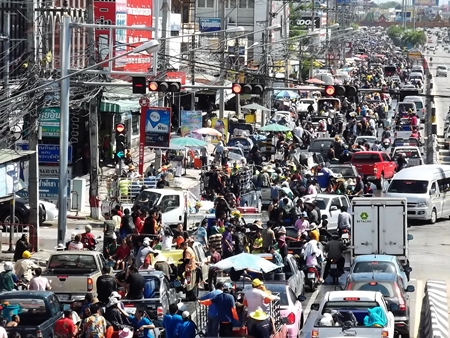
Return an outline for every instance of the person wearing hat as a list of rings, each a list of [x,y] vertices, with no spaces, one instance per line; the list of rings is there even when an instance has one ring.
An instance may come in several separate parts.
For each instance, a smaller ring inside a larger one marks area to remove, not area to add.
[[[19,281],[18,280],[16,276],[13,272],[13,264],[10,262],[5,262],[4,265],[4,269],[5,270],[0,273],[0,292],[2,292],[13,291],[14,289],[15,283]]]
[[[143,240],[142,244],[138,250],[138,251],[135,258],[135,262],[137,267],[141,267],[144,263],[146,256],[151,253],[155,253],[155,251],[151,248],[150,243],[151,242],[149,237],[145,237]]]
[[[137,308],[134,315],[128,313],[124,310],[118,307],[119,310],[125,317],[129,319],[136,331],[138,331],[138,336],[145,338],[153,338],[153,334],[150,330],[155,328],[155,326],[152,322],[146,315],[144,308]]]
[[[39,266],[32,261],[34,260],[31,260],[31,253],[28,251],[24,251],[22,254],[22,259],[19,260],[15,263],[14,270],[16,274],[17,278],[21,279],[23,278],[29,282],[33,277],[33,273],[32,275],[33,270],[38,268]]]
[[[319,261],[323,261],[323,254],[318,245],[319,233],[317,230],[317,226],[313,223],[310,224],[312,229],[310,233],[310,240],[306,243],[304,247],[303,258],[305,260],[308,267],[314,267],[318,270],[317,278],[320,282],[324,282],[320,275],[322,270]]]
[[[138,172],[136,172],[135,167],[134,165],[130,164],[128,167],[127,178],[133,180],[139,177],[140,176]]]
[[[90,225],[86,225],[85,228],[85,234],[84,232],[81,236],[81,241],[85,249],[90,250],[95,250],[95,246],[99,243],[98,242],[92,232],[92,226]]]
[[[114,331],[118,331],[122,329],[124,324],[123,318],[122,314],[118,308],[120,303],[118,299],[113,297],[109,297],[107,302],[106,303],[106,310],[104,316],[106,320],[110,323],[111,323],[114,328]]]
[[[248,336],[258,338],[270,338],[275,332],[275,327],[273,321],[266,312],[264,312],[260,306],[254,311],[249,313],[249,318],[251,318],[254,323],[251,327],[248,328]]]
[[[237,315],[235,300],[233,296],[229,293],[230,289],[229,283],[218,282],[216,285],[216,289],[224,291],[223,292],[210,299],[204,300],[198,302],[203,305],[208,306],[215,304],[218,310],[219,332],[220,337],[233,337],[233,325],[232,323],[233,319],[237,321],[239,320],[238,313]]]
[[[28,239],[28,235],[27,234],[23,234],[16,243],[14,254],[14,261],[16,262],[22,258],[22,255],[24,251],[30,250],[31,247]]]
[[[192,320],[189,312],[185,310],[182,314],[182,319],[183,321],[177,325],[175,333],[176,338],[177,337],[190,338],[195,338],[196,336],[197,327],[195,323]]]
[[[265,291],[263,290],[264,284],[260,279],[256,278],[252,282],[252,288],[244,293],[243,304],[247,309],[247,313],[249,314],[257,309],[262,307],[266,308],[268,304],[272,301],[272,297]],[[247,325],[249,330],[254,323],[253,319],[247,318]]]
[[[130,328],[126,327],[119,331],[118,336],[120,338],[133,338],[134,334],[134,333]]]

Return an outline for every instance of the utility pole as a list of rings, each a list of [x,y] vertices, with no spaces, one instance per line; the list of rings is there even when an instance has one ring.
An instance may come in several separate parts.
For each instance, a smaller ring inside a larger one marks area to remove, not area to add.
[[[235,38],[235,42],[234,46],[235,52],[235,71],[236,73],[235,78],[237,82],[240,82],[240,66],[239,62],[240,58],[240,53],[239,48],[240,50],[240,45],[239,38]],[[240,99],[240,94],[236,94],[236,113],[239,117],[239,115],[241,111]]]
[[[30,156],[29,161],[29,184],[28,188],[30,211],[30,224],[33,228],[38,239],[36,250],[39,250],[39,180],[38,157],[38,151],[37,147],[38,143],[38,110],[36,109],[29,114],[30,122],[30,129],[28,140],[30,151],[34,151],[36,152]],[[26,14],[27,28],[26,32],[28,61],[28,69],[34,69],[36,55],[35,36],[35,31],[34,27],[35,21],[35,16],[34,1],[28,1],[26,4]]]
[[[265,87],[272,88],[271,78],[271,74],[269,62],[269,57],[271,49],[272,35],[271,30],[267,29],[272,25],[272,0],[267,0],[266,7],[266,19],[265,30],[263,33],[263,40],[264,72],[264,81]],[[270,91],[266,90],[264,92],[264,97],[265,107],[269,109],[269,116],[270,118],[270,113],[272,101]],[[267,111],[262,111],[261,125],[264,126],[266,122]]]
[[[283,17],[282,23],[283,27],[282,30],[284,34],[282,38],[286,39],[289,38],[288,29],[289,31],[289,26],[288,9],[289,3],[285,1],[283,3]],[[289,43],[285,42],[285,59],[284,63],[285,65],[284,70],[285,86],[288,87],[289,85]]]
[[[91,98],[88,105],[89,109],[89,126],[90,148],[90,166],[89,170],[90,174],[89,198],[90,210],[90,214],[93,219],[99,219],[101,216],[99,194],[99,149],[98,126],[99,119],[98,112],[98,96]],[[88,54],[88,66],[96,64],[95,55],[95,29],[89,27],[87,30],[87,37],[89,49]],[[87,4],[86,8],[87,14],[87,24],[94,24],[94,0],[87,0]],[[108,57],[112,58],[113,54]]]
[[[329,0],[327,0],[326,3],[327,8],[326,27],[326,32],[325,47],[326,45],[325,52],[325,67],[330,67],[329,53],[330,49],[329,47],[330,42],[329,35],[329,16],[330,12],[329,5]]]
[[[310,51],[310,55],[309,74],[309,78],[313,78],[313,72],[314,52],[314,44],[311,44]],[[312,5],[311,14],[312,12],[311,19],[311,32],[314,32],[315,28],[315,4],[314,0],[311,1]],[[325,55],[325,60],[327,59],[327,55]]]
[[[70,30],[71,18],[67,13],[62,16],[62,22],[60,34],[60,59],[61,79],[60,88],[61,92],[60,97],[60,146],[59,169],[59,177],[58,206],[59,210],[58,215],[58,229],[57,244],[64,244],[66,235],[66,219],[61,215],[67,215],[67,203],[69,196],[67,196],[68,168],[68,156],[70,117],[70,80],[69,75],[71,52],[71,32]]]
[[[220,57],[219,61],[220,73],[220,77],[219,77],[221,81],[225,81],[226,71],[224,66],[225,60],[224,54],[225,54],[226,35],[225,28],[226,30],[225,3],[226,0],[219,0],[219,13],[221,20],[220,46],[220,51],[219,49]],[[225,101],[225,90],[220,88],[219,93],[219,119],[224,119]]]
[[[191,82],[192,85],[195,85],[195,34],[193,34],[191,40],[190,62]],[[191,97],[191,111],[195,111],[195,90],[192,90]],[[181,127],[181,106],[180,109],[180,112],[179,121]]]

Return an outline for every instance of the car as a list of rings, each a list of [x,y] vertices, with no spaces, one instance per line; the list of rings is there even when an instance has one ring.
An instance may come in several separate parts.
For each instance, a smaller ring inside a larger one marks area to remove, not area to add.
[[[301,302],[307,298],[300,294],[297,298],[294,292],[290,286],[285,283],[274,281],[266,281],[264,285],[266,289],[280,297],[280,310],[282,318],[285,318],[287,329],[287,338],[294,338],[299,337],[304,324],[304,319],[303,308]],[[251,283],[247,283],[243,288],[245,291],[251,289]]]
[[[274,124],[274,123],[286,126],[292,130],[295,128],[295,124],[294,120],[290,114],[290,112],[276,112],[270,119],[269,123]]]
[[[246,165],[247,164],[247,160],[244,154],[244,152],[242,148],[238,147],[226,147],[226,148],[228,151],[228,158],[232,161],[236,161],[242,164],[242,165]]]
[[[397,273],[402,280],[403,285],[407,287],[409,280],[409,275],[412,270],[409,266],[403,266],[398,257],[390,255],[360,255],[355,258],[350,268],[349,275],[360,273],[369,273],[390,272]]]
[[[314,109],[314,112],[316,112],[318,107],[317,108],[317,103],[315,99],[301,99],[297,105],[297,111],[298,113],[307,112],[309,106],[311,103]]]
[[[307,195],[302,198],[305,202],[315,202],[317,207],[319,208],[322,216],[326,215],[328,217],[328,221],[327,230],[333,230],[337,229],[338,216],[341,212],[341,207],[343,206],[350,207],[350,201],[346,195],[319,194],[315,195]]]
[[[355,178],[360,175],[359,174],[357,168],[351,164],[331,164],[327,167],[334,172],[333,173],[342,175],[343,178],[347,180],[350,178]]]
[[[392,158],[396,158],[399,153],[403,153],[408,161],[408,166],[410,167],[414,166],[423,165],[424,163],[421,152],[418,147],[404,146],[399,146],[401,147],[396,147],[392,152]]]
[[[333,138],[320,138],[318,139],[314,139],[310,144],[308,148],[308,152],[316,153],[320,153],[323,157],[325,161],[329,161],[328,156],[328,151],[330,147],[330,145],[334,145],[335,139]]]
[[[447,67],[443,65],[439,65],[437,68],[436,73],[436,77],[447,77],[448,73],[448,69]]]
[[[410,309],[408,293],[414,292],[415,288],[411,285],[404,287],[402,280],[396,273],[358,273],[353,275],[348,275],[344,289],[344,290],[367,291],[376,291],[381,292],[388,305],[393,304],[398,305],[398,311],[392,311],[394,317],[395,327],[401,338],[410,338]]]
[[[19,196],[16,197],[15,202],[16,207],[15,212],[15,223],[20,224],[30,224],[30,214],[29,201],[26,195],[23,195],[23,197]],[[39,201],[39,224],[41,225],[45,222],[52,222],[57,220],[58,216],[58,210],[56,205],[50,202],[43,201]],[[11,223],[10,206],[10,201],[0,202],[0,223]]]
[[[355,147],[359,145],[358,144],[361,140],[363,143],[367,143],[370,145],[370,149],[377,140],[377,137],[375,136],[358,136],[355,138],[354,145]]]

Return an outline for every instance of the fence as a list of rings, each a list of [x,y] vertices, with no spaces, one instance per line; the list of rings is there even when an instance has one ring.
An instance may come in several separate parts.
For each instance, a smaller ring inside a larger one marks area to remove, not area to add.
[[[7,223],[0,223],[1,234],[0,241],[0,252],[8,251],[11,246],[14,250],[16,242],[20,239],[23,234],[28,234],[30,246],[30,252],[38,252],[38,240],[36,228],[30,224],[16,224],[12,225],[12,240],[10,241],[11,224]]]
[[[419,338],[448,338],[449,336],[448,307],[447,300],[447,287],[445,281],[433,280],[428,280],[425,287],[421,313],[419,334]]]

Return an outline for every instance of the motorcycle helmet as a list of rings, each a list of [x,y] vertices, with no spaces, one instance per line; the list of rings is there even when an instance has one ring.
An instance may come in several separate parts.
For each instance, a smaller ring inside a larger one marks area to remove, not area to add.
[[[5,262],[4,265],[4,270],[7,271],[11,271],[13,270],[13,266],[11,262]]]
[[[340,237],[338,232],[333,232],[332,235],[332,239],[339,239],[339,237]]]

